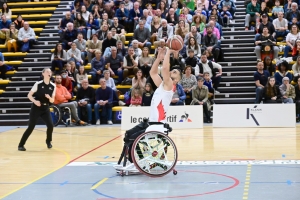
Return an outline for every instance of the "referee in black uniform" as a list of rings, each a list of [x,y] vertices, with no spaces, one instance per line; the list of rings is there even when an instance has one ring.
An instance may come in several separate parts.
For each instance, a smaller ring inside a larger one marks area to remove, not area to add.
[[[50,115],[49,104],[54,102],[55,94],[56,87],[55,84],[50,81],[52,73],[50,69],[49,68],[45,68],[42,72],[43,80],[36,82],[32,88],[28,95],[29,100],[33,102],[30,112],[29,123],[28,127],[24,133],[19,144],[18,149],[20,151],[27,151],[24,147],[25,143],[35,127],[36,124],[39,117],[41,117],[44,122],[46,123],[47,129],[47,134],[46,143],[48,148],[52,148],[52,144],[51,143],[52,139],[53,125],[52,119]],[[34,99],[33,94],[35,94],[35,98]]]

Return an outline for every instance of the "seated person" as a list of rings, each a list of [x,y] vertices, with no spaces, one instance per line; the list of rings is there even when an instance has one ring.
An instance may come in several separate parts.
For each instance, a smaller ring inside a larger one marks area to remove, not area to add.
[[[224,27],[227,27],[230,23],[231,18],[232,20],[232,16],[231,14],[228,10],[228,8],[225,4],[223,7],[222,13],[221,11],[220,16],[224,25]]]
[[[94,58],[95,56],[95,51],[98,50],[101,52],[102,45],[102,41],[101,43],[99,39],[98,41],[98,37],[97,34],[93,34],[92,37],[92,39],[87,41],[87,46],[86,44],[87,52],[88,62],[90,63],[93,57]]]
[[[110,56],[111,52],[111,48],[112,46],[116,47],[117,40],[112,37],[112,32],[110,31],[108,31],[106,39],[103,40],[102,47],[103,52],[104,50],[103,56],[105,59]]]
[[[197,85],[192,91],[192,100],[191,105],[203,105],[203,111],[206,118],[206,123],[211,123],[210,118],[209,110],[210,104],[210,103],[208,100],[208,90],[207,86],[203,85],[204,79],[204,78],[199,76],[198,78],[197,76]]]
[[[210,77],[210,74],[208,72],[204,72],[203,74],[204,82],[203,84],[206,86],[207,86],[209,93],[213,96],[215,91],[213,87],[213,85],[212,81]]]
[[[90,87],[87,79],[85,79],[81,81],[81,87],[78,89],[76,97],[76,101],[78,105],[77,109],[79,118],[83,119],[82,118],[82,113],[84,109],[87,113],[87,123],[90,125],[92,121],[92,107],[94,104],[95,94],[95,90],[91,87]]]
[[[142,53],[142,54],[139,58],[139,67],[142,71],[145,76],[148,77],[149,75],[150,70],[152,65],[154,61],[153,57],[149,55],[149,49],[146,47],[144,47]]]
[[[95,83],[99,82],[99,79],[103,77],[103,72],[105,68],[105,59],[101,56],[101,52],[98,50],[96,50],[95,53],[95,57],[92,59],[91,64],[92,69],[90,73],[92,75],[93,83]]]
[[[185,64],[187,67],[187,65],[192,67],[193,69],[192,73],[196,75],[196,76],[199,74],[195,74],[195,67],[196,67],[198,62],[198,58],[195,56],[194,55],[194,50],[190,49],[188,52],[188,56],[185,60]]]
[[[185,61],[180,53],[181,52],[175,52],[171,54],[170,61],[170,71],[174,69],[178,69],[181,73],[184,69],[185,65],[184,61],[185,63]]]
[[[173,80],[173,81],[176,86],[176,88],[171,101],[170,105],[173,106],[184,105],[186,97],[186,95],[182,87],[177,81],[178,80]]]
[[[296,64],[295,62],[292,66],[292,69],[294,77],[293,81],[296,83],[298,83],[298,80],[300,76],[300,56],[298,56],[296,60]]]
[[[194,37],[190,37],[190,39],[188,41],[188,45],[186,47],[186,52],[188,56],[188,51],[191,50],[195,51],[194,52],[194,55],[198,58],[200,58],[201,54],[201,50],[200,45],[196,43],[196,41]]]
[[[75,42],[72,42],[71,47],[67,52],[67,61],[70,62],[68,61],[73,61],[75,62],[77,67],[81,66],[82,64],[83,66],[83,61],[81,57],[81,52],[79,49],[78,50]]]
[[[76,101],[70,102],[67,101],[71,99],[71,95],[70,93],[62,84],[62,76],[60,75],[56,75],[55,79],[56,89],[54,104],[58,105],[60,107],[68,107],[71,111],[71,115],[74,120],[75,120],[77,126],[78,125],[86,125],[86,122],[80,120],[77,114],[77,103]]]
[[[282,84],[282,80],[284,77],[288,77],[290,81],[291,79],[292,81],[292,75],[289,71],[289,64],[285,61],[284,61],[279,65],[278,70],[274,75],[275,79],[275,83],[276,85],[280,85]]]
[[[150,106],[151,104],[152,99],[154,91],[153,93],[153,91],[152,87],[150,83],[146,83],[145,90],[142,97],[142,104],[140,105],[145,106]]]
[[[17,43],[18,37],[18,31],[15,27],[15,24],[13,23],[11,23],[8,31],[6,31],[6,43],[8,51],[8,52],[12,52],[11,51],[13,47],[15,53],[16,52],[18,51]]]
[[[61,77],[61,82],[62,86],[64,86],[68,91],[72,96],[73,94],[73,88],[72,77],[71,79],[68,75],[68,72],[66,70],[62,70],[60,73]],[[68,62],[65,66],[67,69],[67,66],[71,66],[70,65]]]
[[[183,74],[181,79],[179,83],[182,87],[185,93],[190,96],[190,99],[189,99],[191,102],[192,93],[192,89],[196,87],[197,83],[197,81],[195,75],[192,74],[192,67],[188,65],[187,64],[184,70],[184,74]],[[188,105],[191,103],[189,102],[187,102],[187,99],[185,103]]]
[[[142,104],[142,91],[141,89],[133,88],[131,92],[130,106],[128,107],[140,107]]]
[[[5,43],[6,35],[6,31],[7,33],[10,29],[10,27],[11,21],[7,19],[5,15],[3,14],[2,14],[0,22],[0,43],[3,44]]]
[[[85,63],[86,55],[87,57],[86,46],[86,41],[87,40],[83,39],[83,37],[82,33],[78,33],[76,41],[75,39],[74,42],[76,44],[76,48],[81,52],[81,59],[83,63]]]
[[[278,86],[275,85],[275,78],[272,76],[271,75],[268,79],[268,82],[264,89],[264,103],[282,103],[281,94]]]
[[[299,55],[300,57],[300,39],[297,39],[293,48],[292,54],[293,60],[294,61],[296,61],[298,57]]]
[[[294,103],[295,95],[296,97],[295,93],[295,89],[294,86],[289,83],[290,81],[291,80],[287,77],[284,77],[282,80],[282,84],[279,86],[280,92],[282,96],[282,99],[283,103]]]
[[[123,72],[122,68],[123,64],[123,60],[122,56],[118,55],[117,52],[117,48],[115,47],[111,47],[111,55],[106,59],[106,64],[108,69],[111,74],[111,76],[113,76],[117,75],[118,77],[118,82],[120,85],[123,80]]]
[[[264,65],[262,61],[258,61],[257,64],[257,70],[254,74],[254,78],[256,87],[256,98],[255,103],[258,104],[261,102],[263,95],[264,88],[267,83],[268,79],[270,76],[269,72],[266,70],[264,70]]]
[[[139,27],[134,30],[134,32],[133,39],[138,41],[138,47],[148,47],[150,50],[151,46],[151,43],[150,36],[151,38],[150,31],[148,28],[144,27],[145,25],[145,24],[144,20],[140,20],[139,23]]]
[[[143,70],[138,69],[137,73],[135,75],[132,79],[132,89],[139,89],[143,92],[145,88],[146,83],[146,79],[143,74],[142,71]]]
[[[77,74],[76,75],[77,88],[80,88],[81,86],[82,81],[86,79],[87,80],[88,80],[88,76],[85,70],[83,65],[81,66],[80,66]]]
[[[218,44],[218,40],[216,36],[212,33],[212,29],[213,30],[211,26],[206,26],[206,29],[207,33],[203,38],[202,42],[202,46],[204,50],[208,50],[210,52],[214,55],[214,58],[215,62],[218,62],[219,58],[220,49]]]
[[[136,40],[132,40],[132,48],[133,46],[135,56],[140,57],[142,55],[142,51],[139,47],[138,45],[138,41]]]
[[[100,125],[101,124],[100,117],[99,113],[101,108],[101,116],[106,118],[109,125],[112,125],[112,116],[113,96],[113,91],[111,88],[106,86],[106,80],[103,78],[101,78],[99,82],[101,87],[98,88],[95,93],[95,98],[96,102],[94,106],[95,116],[96,121],[96,125]]]
[[[287,12],[285,17],[289,23],[290,25],[292,22],[292,18],[295,17],[297,18],[298,23],[300,23],[299,20],[300,22],[300,11],[298,9],[298,5],[295,1],[293,4],[292,2],[291,8],[292,9]]]
[[[29,52],[30,48],[36,43],[35,35],[36,36],[34,31],[33,29],[29,27],[29,23],[28,22],[24,22],[24,27],[19,30],[18,35],[18,39],[19,47],[20,47],[22,52]]]
[[[65,13],[65,17],[62,18],[59,23],[59,32],[58,32],[60,36],[61,37],[62,37],[67,28],[67,24],[69,23],[73,23],[74,21],[72,17],[71,16],[71,11],[70,13],[69,11]]]
[[[116,87],[115,82],[115,80],[114,79],[110,77],[110,71],[108,70],[104,70],[103,75],[104,73],[104,78],[106,82],[106,86],[111,88],[113,91],[113,106],[122,106],[126,105],[125,103],[119,100],[119,95],[118,97],[119,92]]]
[[[285,37],[288,33],[289,32],[288,29],[288,21],[284,18],[283,17],[284,14],[281,12],[278,13],[278,18],[274,20],[273,19],[273,23],[275,30],[276,36],[275,34],[275,39],[277,39],[277,37]]]
[[[284,49],[284,57],[289,57],[289,52],[292,51],[296,43],[296,40],[300,38],[300,34],[299,31],[298,26],[294,25],[292,25],[291,30],[291,32],[287,34],[286,41],[286,45]]]
[[[246,7],[245,25],[245,30],[248,30],[250,22],[253,21],[256,23],[259,20],[259,18],[260,4],[256,1],[258,0],[251,0],[251,3],[248,3]],[[255,28],[256,26],[256,25],[255,23]]]
[[[264,62],[264,70],[270,71],[269,72],[270,76],[274,76],[276,69],[276,67],[274,63],[273,65],[271,58],[268,56],[267,55],[264,59],[263,64]]]
[[[73,41],[77,39],[77,35],[78,33],[76,29],[74,29],[74,27],[73,23],[69,23],[71,22],[67,23],[67,28],[63,33],[60,40],[63,46],[63,48],[67,50],[70,49],[71,45],[72,45]]]
[[[59,68],[59,72],[60,71],[62,70],[64,65],[67,61],[67,56],[65,50],[63,50],[62,45],[59,43],[57,43],[53,53],[51,57],[52,65],[51,69],[53,73],[54,72],[56,71],[55,68]]]
[[[280,12],[284,13],[284,9],[283,9],[281,5],[280,7],[280,0],[275,0],[275,5],[272,10],[272,14],[273,18],[274,19],[278,18],[278,13]]]
[[[275,39],[274,39],[272,35],[269,34],[269,31],[267,27],[264,27],[263,29],[263,33],[256,39],[255,44],[255,51],[257,59],[257,60],[261,60],[261,51],[267,46],[271,47],[270,48],[271,51],[271,49],[273,50],[274,58],[278,58],[279,49],[276,45]]]
[[[129,47],[128,50],[128,55],[125,56],[123,62],[123,79],[127,78],[129,75],[133,75],[137,73],[138,69],[138,56],[135,55],[133,47]]]

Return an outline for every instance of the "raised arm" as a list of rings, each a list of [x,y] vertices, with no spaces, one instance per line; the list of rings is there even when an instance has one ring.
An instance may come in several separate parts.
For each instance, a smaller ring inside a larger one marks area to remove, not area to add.
[[[158,48],[158,53],[157,57],[152,66],[150,71],[150,75],[154,83],[158,88],[162,81],[162,80],[160,76],[158,74],[158,67],[160,62],[164,59],[165,55],[165,49],[163,49],[159,47]]]

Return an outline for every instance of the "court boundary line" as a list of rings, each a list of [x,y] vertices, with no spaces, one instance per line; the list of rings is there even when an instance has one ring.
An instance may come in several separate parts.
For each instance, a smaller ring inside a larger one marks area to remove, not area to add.
[[[0,199],[2,199],[16,192],[33,183],[45,177],[62,168],[67,165],[70,159],[70,155],[65,151],[57,148],[52,148],[55,150],[61,152],[65,155],[65,162],[60,166],[51,171],[46,173],[46,174],[40,176],[31,181],[26,183],[18,188],[0,197]]]

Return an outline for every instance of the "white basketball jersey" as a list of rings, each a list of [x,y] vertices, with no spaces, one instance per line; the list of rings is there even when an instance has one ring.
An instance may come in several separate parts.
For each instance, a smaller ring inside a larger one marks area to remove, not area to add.
[[[170,105],[174,92],[176,88],[176,86],[175,84],[173,90],[168,91],[164,90],[163,83],[163,81],[155,91],[151,102],[150,110],[150,114],[149,121],[152,122],[166,122],[166,114]]]

